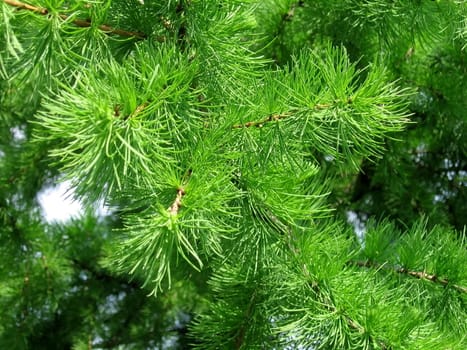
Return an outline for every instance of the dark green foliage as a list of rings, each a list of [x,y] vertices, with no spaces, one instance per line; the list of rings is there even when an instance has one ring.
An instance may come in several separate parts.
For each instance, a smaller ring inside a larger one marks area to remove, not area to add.
[[[463,349],[467,347],[466,202],[466,32],[467,7],[463,1],[394,1],[186,0],[30,1],[1,0],[0,31],[0,349]],[[85,214],[64,223],[46,222],[41,216],[38,192],[63,179],[71,183],[71,194],[85,205]],[[102,200],[113,210],[105,217],[98,217],[93,208]]]

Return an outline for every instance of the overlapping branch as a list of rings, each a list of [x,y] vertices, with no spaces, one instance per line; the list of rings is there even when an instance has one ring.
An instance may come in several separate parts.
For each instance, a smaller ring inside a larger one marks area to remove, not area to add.
[[[140,32],[130,31],[115,28],[105,24],[103,24],[98,26],[98,30],[99,29],[104,32],[121,36],[126,37],[133,37],[137,39],[142,40],[146,38],[146,34]],[[7,4],[18,9],[20,9],[34,12],[45,16],[49,14],[49,10],[45,8],[34,6],[29,4],[14,0],[2,0]],[[70,22],[79,27],[87,28],[92,26],[92,22],[89,20],[78,19],[74,19]],[[59,14],[59,17],[64,20],[68,20],[69,16],[65,14]]]
[[[360,323],[349,316],[341,310],[339,311],[332,300],[327,295],[322,292],[317,282],[310,282],[309,286],[319,297],[322,306],[328,311],[332,313],[340,312],[348,327],[362,335],[368,331]],[[369,335],[370,341],[378,343],[381,349],[388,349],[388,345],[382,340],[378,338],[374,338],[373,336]],[[307,276],[310,276],[305,264],[304,271]]]

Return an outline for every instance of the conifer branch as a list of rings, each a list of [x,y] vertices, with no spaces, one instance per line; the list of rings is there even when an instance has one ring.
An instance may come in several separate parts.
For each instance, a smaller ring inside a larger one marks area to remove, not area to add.
[[[467,293],[467,287],[462,286],[453,284],[450,284],[448,280],[443,278],[439,278],[437,275],[428,273],[424,271],[416,271],[401,267],[401,268],[392,267],[385,264],[380,264],[375,262],[367,261],[352,261],[347,264],[355,266],[370,268],[379,270],[382,269],[387,271],[390,270],[394,271],[400,274],[404,274],[418,279],[425,280],[445,286],[449,286],[461,293]]]
[[[231,127],[237,129],[254,127],[258,128],[262,128],[266,124],[272,122],[281,120],[291,116],[291,115],[299,110],[294,109],[288,112],[281,114],[272,114],[261,120],[257,121],[250,121],[243,124],[236,124]],[[329,104],[315,104],[312,109],[315,110],[321,110],[330,108],[333,105]],[[346,103],[351,103],[350,97]]]
[[[310,279],[308,285],[314,293],[320,297],[320,301],[325,309],[330,312],[334,313],[338,311],[337,307],[334,304],[330,297],[321,292],[321,289],[316,281],[312,280],[310,273],[306,265],[303,265],[302,270],[305,276]],[[356,321],[346,314],[342,313],[343,316],[348,326],[359,333],[362,334],[366,332],[365,328]],[[381,347],[383,349],[387,349],[386,345],[383,341],[375,339]],[[292,249],[293,252],[296,253],[295,249]]]
[[[330,297],[322,293],[318,283],[314,282],[309,282],[309,285],[316,294],[320,296],[320,301],[325,309],[332,313],[339,312],[343,317],[346,323],[349,328],[354,330],[360,334],[363,334],[367,332],[364,326],[360,325],[357,321],[353,319],[341,310],[336,307]],[[380,339],[378,339],[370,335],[369,337],[372,342],[376,342],[380,345],[381,349],[388,349],[388,345],[387,345]],[[308,272],[305,265],[304,267],[304,271],[308,276]]]
[[[251,121],[244,124],[234,124],[232,128],[245,128],[254,127],[261,128],[265,125],[263,124],[274,121],[277,121],[281,119],[287,118],[291,114],[287,113],[285,114],[276,114],[270,115],[262,120],[258,121]]]
[[[137,39],[142,40],[147,38],[146,34],[139,32],[129,31],[111,27],[111,26],[104,24],[98,26],[98,30],[99,29],[104,32],[121,36],[126,37],[133,37]],[[18,9],[20,9],[34,12],[44,16],[49,14],[49,10],[45,8],[33,6],[19,1],[13,0],[2,0],[7,4]],[[93,26],[91,20],[75,19],[71,21],[75,26],[85,28]],[[59,17],[64,20],[68,20],[69,16],[65,14],[59,14]],[[163,38],[158,38],[158,41],[163,41]]]

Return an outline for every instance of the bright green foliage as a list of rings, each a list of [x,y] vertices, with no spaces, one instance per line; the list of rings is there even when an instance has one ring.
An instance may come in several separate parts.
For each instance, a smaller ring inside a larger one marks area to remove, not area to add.
[[[48,130],[38,129],[37,139],[56,141],[52,156],[59,159],[68,178],[72,179],[80,195],[91,193],[97,188],[103,189],[95,196],[91,196],[91,200],[106,198],[116,190],[123,190],[125,183],[124,178],[132,178],[136,185],[149,181],[151,186],[156,184],[147,178],[153,178],[154,174],[166,173],[171,171],[170,163],[176,159],[177,144],[189,138],[189,131],[196,124],[201,124],[201,112],[195,109],[201,107],[197,100],[197,91],[189,88],[195,74],[195,68],[173,49],[142,48],[135,51],[135,57],[128,58],[122,65],[110,60],[96,68],[92,67],[75,73],[76,81],[70,86],[59,85],[59,93],[45,98],[39,124]],[[86,179],[78,178],[82,174],[86,174]]]
[[[0,349],[463,349],[467,347],[466,190],[467,158],[465,74],[466,5],[460,1],[427,1],[340,0],[326,1],[88,0],[22,2],[2,0],[0,35]],[[86,206],[85,215],[64,223],[49,223],[41,218],[37,192],[63,179],[71,183],[72,195]],[[113,209],[107,217],[97,217],[92,208],[101,200]],[[365,232],[353,232],[359,222]]]

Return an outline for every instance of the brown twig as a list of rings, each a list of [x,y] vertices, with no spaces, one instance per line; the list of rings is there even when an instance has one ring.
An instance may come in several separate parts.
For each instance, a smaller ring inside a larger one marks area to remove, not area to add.
[[[149,102],[144,102],[144,103],[138,106],[137,107],[133,112],[129,114],[124,116],[122,119],[125,120],[136,117],[139,114],[149,105]],[[121,114],[122,105],[120,104],[116,104],[113,108],[114,112],[113,116],[117,118],[119,118]]]
[[[104,32],[121,36],[128,37],[133,37],[137,39],[142,40],[146,38],[146,34],[140,32],[128,31],[111,27],[111,26],[104,24],[98,26],[98,30],[99,29]],[[49,10],[45,8],[33,6],[19,1],[13,0],[2,0],[7,4],[16,8],[19,9],[30,11],[43,15],[49,15]],[[92,26],[92,22],[89,20],[75,19],[70,22],[79,27],[87,28]],[[59,17],[64,20],[68,20],[69,16],[64,14],[59,14]],[[161,39],[157,39],[160,41]]]
[[[277,121],[286,118],[291,115],[287,113],[285,114],[277,114],[271,115],[259,121],[251,121],[244,124],[236,124],[231,128],[244,128],[255,127],[259,128],[263,127],[265,123],[271,122],[273,121]]]
[[[168,210],[171,215],[175,215],[179,212],[181,205],[182,199],[185,194],[185,192],[183,188],[180,188],[177,190],[177,194],[175,199],[171,206],[168,209]]]
[[[467,293],[467,288],[459,285],[452,284],[451,285],[447,279],[441,278],[434,274],[427,273],[423,271],[417,271],[411,270],[404,268],[400,268],[392,267],[386,264],[380,264],[375,262],[367,261],[352,261],[347,264],[360,267],[364,267],[376,269],[391,270],[400,274],[404,274],[418,279],[425,280],[445,286],[449,286],[461,293]]]
[[[409,275],[416,278],[430,281],[436,283],[438,283],[444,286],[448,286],[449,284],[449,280],[440,278],[434,274],[429,274],[425,272],[421,271],[411,271],[404,268],[400,268],[396,270],[398,273],[405,274]],[[463,293],[467,293],[467,287],[459,286],[461,285],[450,284],[451,287],[458,291]]]
[[[237,129],[254,127],[258,128],[262,128],[265,124],[272,122],[281,120],[291,116],[294,112],[298,111],[294,109],[290,111],[285,113],[279,114],[272,114],[261,120],[257,121],[250,121],[243,124],[236,124],[232,126],[232,128]],[[321,110],[330,108],[333,105],[329,104],[317,104],[312,107],[313,110]],[[350,98],[349,101],[351,101]]]
[[[147,107],[149,103],[147,102],[144,103],[138,106],[135,110],[129,117],[132,118],[136,116],[140,113]]]
[[[33,6],[28,4],[13,0],[3,0],[5,3],[11,6],[16,7],[20,9],[23,9],[31,11],[41,13],[39,14],[45,15],[48,13],[47,9]]]
[[[192,168],[188,168],[182,178],[182,184],[179,188],[178,186],[176,197],[174,201],[171,206],[167,209],[170,214],[174,215],[178,214],[179,211],[182,206],[182,199],[183,197],[186,193],[184,187],[188,182],[192,174]]]

